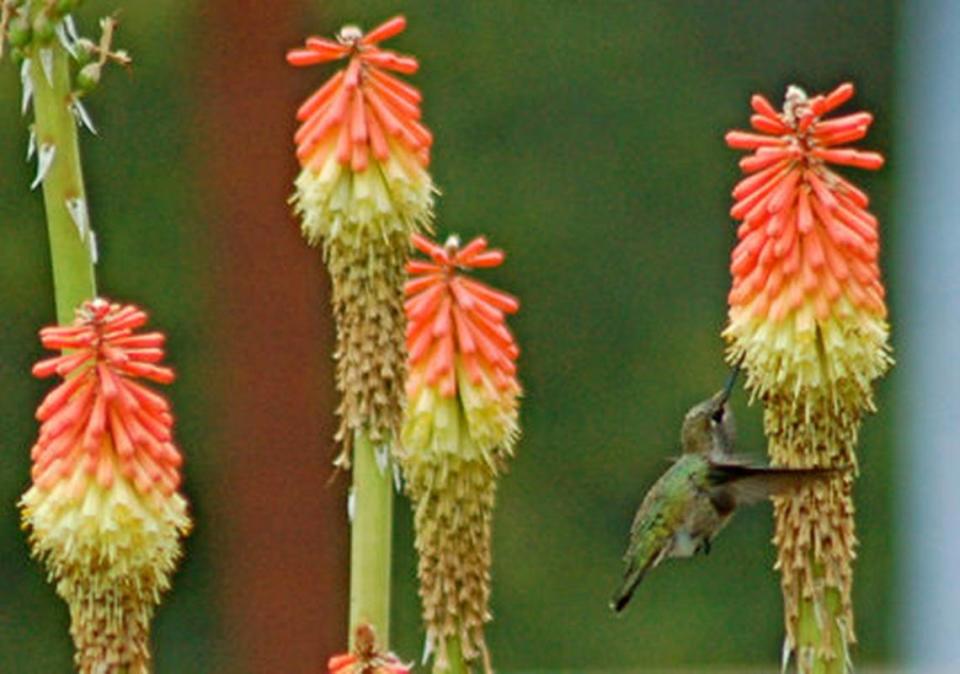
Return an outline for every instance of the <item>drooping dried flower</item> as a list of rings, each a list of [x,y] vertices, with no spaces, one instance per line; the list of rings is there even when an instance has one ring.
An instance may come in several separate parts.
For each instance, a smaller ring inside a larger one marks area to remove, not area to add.
[[[44,328],[39,335],[45,348],[65,350],[64,354],[39,362],[32,370],[37,377],[60,376],[65,380],[46,396],[35,414],[41,423],[39,437],[31,451],[33,484],[20,500],[24,528],[28,530],[33,554],[45,562],[59,594],[69,605],[77,666],[83,674],[142,673],[149,672],[149,623],[161,593],[169,588],[170,577],[181,554],[180,538],[191,529],[185,500],[177,493],[182,459],[172,439],[173,420],[167,401],[135,379],[169,383],[174,375],[170,369],[156,364],[163,358],[163,334],[157,333],[134,334],[148,319],[136,306],[112,304],[102,298],[84,303],[73,325]]]
[[[411,261],[406,267],[413,277],[406,285],[407,340],[410,370],[407,386],[408,403],[402,437],[401,463],[415,511],[416,547],[419,554],[420,592],[429,650],[436,650],[436,671],[446,671],[448,639],[457,639],[466,660],[481,659],[487,672],[491,667],[482,629],[489,619],[491,525],[497,478],[511,455],[519,430],[517,420],[520,387],[516,377],[517,346],[505,323],[505,314],[517,312],[519,304],[513,297],[461,275],[458,270],[499,266],[505,257],[500,250],[487,250],[486,240],[478,237],[462,248],[454,236],[442,247],[422,236],[414,236],[414,245],[432,259]]]
[[[302,123],[295,136],[301,169],[292,201],[302,221],[303,234],[311,244],[322,242],[333,283],[333,303],[337,326],[337,383],[343,397],[339,410],[341,425],[338,436],[345,445],[337,464],[348,466],[353,432],[365,429],[377,443],[391,440],[401,421],[405,352],[403,340],[402,284],[410,234],[430,225],[435,188],[427,171],[432,135],[420,122],[420,92],[386,71],[413,74],[419,66],[415,59],[382,49],[378,43],[405,30],[405,18],[397,16],[365,34],[355,26],[344,26],[335,41],[317,37],[308,38],[305,47],[288,51],[287,60],[302,67],[346,58],[348,63],[301,105],[296,116]]]
[[[831,119],[823,117],[853,97],[853,86],[845,83],[828,94],[810,97],[798,87],[789,87],[781,113],[760,95],[753,96],[751,124],[758,133],[732,131],[725,136],[730,147],[753,151],[739,163],[748,176],[734,188],[731,215],[742,222],[732,256],[729,324],[725,331],[731,363],[743,357],[749,387],[765,404],[764,422],[772,461],[787,466],[856,466],[855,447],[862,413],[874,410],[872,382],[890,367],[888,326],[878,263],[879,241],[876,218],[868,211],[868,196],[831,168],[831,164],[877,170],[884,163],[881,155],[841,146],[864,137],[873,118],[865,111]],[[813,671],[813,661],[845,662],[847,646],[855,641],[851,597],[855,536],[851,492],[854,473],[846,471],[831,483],[807,488],[798,497],[776,499],[776,540],[786,612],[786,653],[797,652],[801,672]]]
[[[412,666],[403,662],[392,652],[382,652],[378,650],[374,631],[370,625],[362,623],[357,627],[353,650],[348,653],[332,656],[328,662],[328,674],[409,674],[412,670]]]

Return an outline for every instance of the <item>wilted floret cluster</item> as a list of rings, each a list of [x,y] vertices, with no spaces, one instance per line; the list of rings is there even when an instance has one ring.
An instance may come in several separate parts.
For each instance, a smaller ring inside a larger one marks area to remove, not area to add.
[[[328,661],[328,674],[409,674],[412,670],[412,666],[402,661],[392,652],[385,652],[378,649],[374,629],[369,625],[361,623],[356,630],[352,652],[332,656]]]

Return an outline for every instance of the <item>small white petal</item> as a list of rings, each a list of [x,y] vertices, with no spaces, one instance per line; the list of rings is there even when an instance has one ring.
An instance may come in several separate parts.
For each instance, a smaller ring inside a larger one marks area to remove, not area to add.
[[[402,492],[402,480],[400,468],[398,464],[395,461],[392,465],[393,469],[394,487],[397,492]]]
[[[63,18],[63,25],[65,26],[66,32],[72,43],[75,43],[80,38],[72,15],[69,14]]]
[[[97,239],[94,231],[91,229],[87,231],[89,236],[88,245],[91,262],[94,265],[98,264],[99,258]]]
[[[786,674],[791,659],[792,649],[789,637],[784,637],[782,648],[781,665],[781,674]]]
[[[33,93],[33,81],[30,76],[30,72],[31,59],[25,59],[21,66],[22,99],[21,100],[21,114],[26,114],[29,108]]]
[[[78,98],[74,98],[71,104],[71,109],[79,125],[87,128],[90,133],[97,136],[97,131],[89,114],[85,107]]]
[[[40,58],[43,72],[48,83],[52,88],[53,84],[53,49],[48,47],[39,50]]]
[[[37,165],[37,173],[35,179],[31,184],[30,189],[34,189],[42,183],[52,164],[56,153],[56,147],[51,143],[46,143],[40,146]]]
[[[432,633],[428,631],[428,632],[425,638],[422,657],[421,662],[422,665],[426,665],[428,661],[434,650],[433,637]]]
[[[27,152],[26,161],[30,161],[36,153],[37,149],[37,141],[35,129],[31,125],[28,140],[28,147]]]
[[[389,445],[381,445],[375,449],[375,459],[379,470],[381,474],[385,474],[389,463]]]
[[[58,39],[61,44],[71,57],[75,59],[77,58],[77,53],[74,45],[74,41],[70,39],[63,22],[61,22],[56,25],[55,32]]]
[[[85,240],[89,229],[89,220],[87,207],[84,199],[79,197],[65,199],[65,205],[77,229],[81,241]]]
[[[348,520],[351,524],[354,520],[356,509],[356,495],[355,491],[353,487],[351,487],[348,492],[347,501],[347,508]]]
[[[826,619],[824,613],[824,608],[819,600],[813,602],[814,615],[818,631],[823,632],[826,625]]]
[[[854,668],[848,642],[846,638],[841,638],[841,644],[843,649],[844,671],[847,674],[851,674],[854,672]],[[843,617],[839,617],[835,620],[840,634],[845,636],[848,632],[846,628],[847,622]]]

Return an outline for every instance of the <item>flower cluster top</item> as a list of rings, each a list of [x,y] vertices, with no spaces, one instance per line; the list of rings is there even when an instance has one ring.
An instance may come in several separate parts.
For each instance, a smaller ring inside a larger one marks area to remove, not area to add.
[[[319,37],[308,37],[304,47],[290,50],[286,60],[294,66],[308,66],[341,59],[350,59],[347,67],[339,71],[303,103],[297,111],[297,119],[302,122],[294,137],[297,147],[297,155],[303,165],[321,166],[328,154],[325,148],[330,145],[338,161],[359,172],[368,168],[371,154],[378,161],[386,161],[391,154],[391,144],[398,144],[413,154],[424,167],[428,164],[432,135],[421,123],[421,94],[417,89],[385,71],[412,74],[418,70],[417,59],[379,48],[380,42],[396,35],[406,28],[406,19],[398,15],[365,34],[356,26],[343,26],[335,41]]]
[[[824,116],[849,100],[854,92],[853,84],[845,83],[826,95],[808,96],[800,87],[789,87],[782,112],[777,112],[767,99],[756,94],[751,101],[754,112],[749,122],[758,133],[731,130],[725,138],[731,148],[754,151],[739,162],[743,171],[749,174],[732,190],[735,201],[730,216],[742,221],[731,265],[735,283],[730,296],[731,306],[755,303],[755,311],[779,319],[811,300],[818,319],[826,319],[841,294],[854,304],[880,314],[885,311],[877,257],[879,248],[876,217],[867,210],[870,201],[865,193],[829,167],[830,163],[878,170],[884,162],[882,155],[841,146],[863,138],[874,118],[867,111],[824,120]]]
[[[519,350],[505,322],[505,314],[515,313],[520,306],[516,298],[459,274],[457,270],[499,266],[505,258],[501,250],[487,250],[487,241],[479,236],[461,248],[456,237],[451,237],[443,247],[421,235],[413,235],[413,243],[418,249],[429,256],[431,260],[411,260],[406,267],[413,278],[405,285],[406,302],[405,308],[408,319],[407,340],[411,368],[426,367],[426,384],[437,385],[441,394],[450,398],[457,392],[456,367],[461,363],[472,384],[479,384],[485,372],[498,388],[505,389],[516,384],[516,360]]]
[[[165,496],[172,494],[179,484],[182,458],[172,440],[173,419],[166,399],[134,380],[140,378],[167,384],[175,378],[172,369],[155,364],[163,359],[164,336],[157,332],[135,334],[135,330],[147,322],[147,314],[133,305],[112,304],[100,298],[84,303],[73,325],[48,327],[40,330],[41,341],[46,348],[67,350],[64,354],[38,362],[32,370],[36,377],[62,376],[65,380],[47,395],[35,413],[42,424],[38,439],[31,451],[33,480],[39,488],[48,488],[82,468],[104,488],[111,488],[118,471],[143,494],[156,491]]]

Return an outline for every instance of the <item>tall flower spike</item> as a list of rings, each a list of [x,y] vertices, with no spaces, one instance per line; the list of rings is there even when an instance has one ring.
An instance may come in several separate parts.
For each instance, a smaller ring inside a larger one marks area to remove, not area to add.
[[[182,459],[172,440],[173,421],[167,400],[134,379],[170,383],[174,375],[170,369],[156,364],[164,357],[162,333],[134,334],[148,319],[136,306],[112,304],[101,298],[84,303],[73,325],[44,328],[39,334],[45,348],[65,350],[64,354],[37,363],[32,370],[37,377],[61,376],[64,380],[43,401],[35,413],[42,426],[32,451],[32,485],[20,500],[24,528],[28,530],[33,554],[45,563],[60,595],[69,604],[76,663],[82,674],[149,673],[149,623],[161,593],[170,587],[170,577],[181,554],[180,538],[191,529],[186,502],[178,492]]]
[[[500,250],[488,250],[484,238],[477,238],[461,248],[455,236],[442,247],[417,234],[413,244],[432,259],[412,261],[406,266],[412,277],[406,284],[407,343],[409,350],[408,402],[402,436],[401,463],[415,511],[416,546],[419,556],[420,593],[427,634],[427,652],[436,651],[435,672],[448,671],[451,653],[461,652],[467,660],[481,659],[486,672],[492,671],[482,629],[489,620],[491,522],[497,479],[511,454],[518,435],[518,400],[521,390],[516,377],[517,346],[505,323],[505,314],[517,312],[517,299],[456,273],[460,270],[499,266],[505,257]]]
[[[744,357],[748,388],[763,401],[765,429],[773,462],[790,466],[856,466],[855,447],[862,413],[874,410],[872,382],[891,366],[884,296],[877,259],[879,248],[877,220],[869,211],[866,194],[830,168],[831,164],[878,170],[884,162],[879,154],[841,146],[865,137],[873,116],[865,111],[825,120],[824,116],[852,98],[854,86],[845,83],[828,94],[811,97],[795,85],[788,88],[782,113],[761,96],[753,96],[751,124],[758,133],[731,131],[725,138],[731,148],[753,151],[739,163],[748,176],[736,185],[731,216],[742,221],[731,263],[733,285],[729,297],[729,324],[724,333],[731,363]],[[777,499],[775,504],[777,563],[782,575],[786,629],[785,657],[796,652],[799,671],[843,672],[848,666],[847,647],[855,641],[851,592],[855,540],[852,496],[853,472],[846,471],[831,483],[809,487],[795,497]]]
[[[296,115],[302,123],[296,133],[297,156],[302,166],[292,201],[301,220],[303,234],[312,245],[321,241],[333,282],[333,302],[338,331],[337,382],[343,397],[339,410],[341,424],[338,437],[345,445],[337,464],[348,466],[352,432],[365,429],[375,442],[389,441],[401,422],[405,352],[403,342],[402,284],[410,234],[430,225],[435,188],[426,170],[433,135],[420,123],[420,92],[386,71],[411,74],[419,68],[416,59],[379,48],[379,43],[405,30],[405,18],[397,16],[365,34],[355,26],[344,26],[335,41],[317,37],[308,38],[305,47],[288,51],[287,61],[298,67],[345,59],[348,63],[302,104]]]

